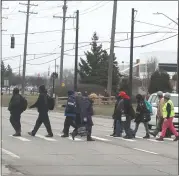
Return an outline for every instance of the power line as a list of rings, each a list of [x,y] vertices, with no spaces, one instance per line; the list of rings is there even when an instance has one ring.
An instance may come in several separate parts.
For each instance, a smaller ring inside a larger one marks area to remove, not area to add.
[[[96,8],[90,11],[83,13],[79,14],[82,15],[84,15],[92,12],[95,11],[109,3],[111,2],[109,1],[104,4],[100,6],[99,6]]]
[[[51,30],[47,31],[40,31],[34,32],[30,32],[27,34],[32,34],[32,35],[36,34],[45,33],[56,32],[60,32],[63,30]],[[15,33],[17,34],[12,34],[15,35],[23,35],[26,33]],[[65,29],[68,30],[74,30],[74,28],[68,28],[70,29]],[[4,35],[13,35],[11,34],[1,34]]]
[[[96,3],[90,7],[86,9],[81,11],[82,10],[79,10],[83,13],[93,8],[94,7],[95,7],[100,4],[104,2],[103,1],[99,1],[101,2]]]
[[[141,23],[154,26],[159,27],[160,27],[173,30],[177,30],[178,32],[178,29],[174,29],[169,27],[158,25],[146,22],[139,21],[135,20],[135,22]]]
[[[170,36],[170,37],[159,40],[157,40],[157,41],[146,44],[135,46],[133,47],[136,48],[141,47],[145,47],[150,45],[164,41],[174,37],[178,35],[177,33],[176,35]],[[127,47],[115,46],[117,48],[129,48],[131,47]]]

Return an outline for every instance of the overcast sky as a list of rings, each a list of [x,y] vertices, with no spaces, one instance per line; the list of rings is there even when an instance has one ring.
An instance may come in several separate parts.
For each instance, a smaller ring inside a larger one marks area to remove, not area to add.
[[[159,25],[168,27],[169,28],[164,28],[143,24],[135,21],[135,32],[160,31],[177,32],[175,33],[167,33],[155,34],[140,38],[135,39],[134,46],[138,46],[143,45],[173,36],[178,32],[178,26],[163,16],[161,15],[152,15],[156,12],[162,12],[177,21],[178,13],[178,1],[156,1],[158,2],[150,1],[126,1],[124,2],[118,1],[116,31],[115,41],[126,39],[128,34],[120,34],[116,32],[130,32],[131,20],[131,9],[134,8],[138,11],[135,17],[135,20]],[[110,43],[105,41],[110,41],[112,18],[113,2],[111,1],[67,1],[67,16],[74,16],[76,11],[79,10],[80,14],[79,19],[79,47],[88,44],[80,42],[90,42],[94,31],[96,31],[99,36],[99,40],[102,41],[104,50],[110,47]],[[4,9],[2,15],[9,18],[7,19],[3,19],[2,29],[8,31],[3,31],[2,43],[3,57],[6,57],[19,55],[23,55],[23,50],[25,26],[26,14],[18,12],[19,10],[26,11],[26,6],[19,4],[19,1],[9,1],[11,2],[3,1],[3,7],[9,7],[9,10]],[[60,59],[58,58],[60,55],[61,35],[61,31],[56,32],[29,34],[28,37],[28,43],[27,54],[37,54],[35,57],[45,56],[38,54],[45,53],[57,52],[58,54],[29,61],[27,61],[27,74],[43,73],[48,71],[48,67],[50,66],[52,72],[54,69],[54,61],[44,64],[42,64],[57,58],[57,64],[60,65]],[[29,33],[34,32],[57,30],[61,30],[62,26],[62,20],[59,18],[53,18],[53,15],[62,16],[63,12],[62,9],[63,1],[31,1],[32,4],[38,4],[37,7],[32,6],[30,10],[32,12],[38,12],[38,15],[30,14],[29,29]],[[138,58],[145,53],[149,53],[155,51],[164,51],[177,52],[177,37],[174,37],[165,41],[144,47],[134,48],[134,59]],[[69,18],[66,23],[65,43],[70,43],[65,45],[65,50],[74,48],[75,36],[75,20]],[[115,47],[115,53],[119,63],[123,62],[128,63],[129,62],[130,48],[119,48]],[[64,68],[74,68],[74,58],[75,50],[67,51],[64,57]],[[17,57],[10,60],[6,60],[5,63],[11,65],[15,72],[18,72],[20,57]],[[14,49],[10,49],[10,34],[18,34],[21,33],[24,35],[15,35],[16,44]],[[126,47],[130,47],[130,40],[120,42],[116,42],[114,46]],[[79,55],[84,58],[84,51],[90,50],[90,45],[79,49]],[[27,55],[27,60],[35,58],[34,56]],[[135,36],[144,35],[135,33]],[[40,64],[38,65],[29,65],[31,64]],[[128,38],[131,38],[129,33]]]

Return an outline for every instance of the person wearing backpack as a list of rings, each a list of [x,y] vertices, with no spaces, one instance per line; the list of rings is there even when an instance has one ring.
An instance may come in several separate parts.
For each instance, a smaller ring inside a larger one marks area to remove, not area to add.
[[[64,134],[60,137],[69,137],[69,129],[71,125],[73,127],[76,132],[78,128],[77,127],[76,122],[75,124],[76,116],[76,108],[75,93],[74,91],[68,91],[68,98],[67,103],[65,107],[65,114],[63,114],[67,117],[65,119],[63,132]]]
[[[49,134],[45,136],[48,137],[53,137],[53,133],[52,131],[50,122],[48,114],[49,108],[49,98],[50,100],[49,96],[48,96],[44,85],[41,85],[39,88],[39,96],[37,100],[34,104],[29,107],[30,109],[33,108],[37,108],[37,109],[39,113],[39,115],[36,121],[36,123],[33,130],[30,132],[28,132],[29,135],[34,136],[35,136],[35,135],[42,124],[42,122],[45,126],[48,133]]]
[[[14,88],[13,90],[13,94],[11,99],[9,103],[8,110],[9,110],[11,115],[10,116],[10,122],[15,131],[15,135],[14,133],[13,136],[21,136],[21,125],[20,120],[22,112],[26,110],[27,106],[27,101],[25,101],[25,99],[19,94],[19,90],[18,88]]]
[[[148,121],[149,122],[151,118],[150,115],[150,111],[147,107],[147,105],[142,95],[141,94],[137,94],[139,95],[136,95],[137,105],[136,112],[135,123],[134,136],[134,138],[138,130],[138,128],[141,122],[143,123],[146,131],[146,135],[142,138],[147,139],[151,138],[150,137],[148,125]]]

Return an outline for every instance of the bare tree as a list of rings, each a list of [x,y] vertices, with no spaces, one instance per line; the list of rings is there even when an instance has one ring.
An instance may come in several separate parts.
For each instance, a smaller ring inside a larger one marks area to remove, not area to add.
[[[147,60],[147,62],[145,66],[145,72],[143,76],[144,76],[143,78],[142,85],[144,86],[142,86],[146,92],[148,92],[148,88],[150,81],[150,79],[153,72],[154,74],[155,70],[156,72],[157,66],[158,61],[156,57],[151,57],[151,58]]]

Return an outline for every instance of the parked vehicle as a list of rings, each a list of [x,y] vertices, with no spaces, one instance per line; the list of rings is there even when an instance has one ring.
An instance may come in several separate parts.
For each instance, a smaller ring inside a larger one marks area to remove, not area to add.
[[[152,129],[153,126],[156,126],[157,122],[157,106],[158,100],[157,93],[153,93],[155,94],[151,94],[148,100],[151,103],[152,107],[152,112],[153,110],[151,117],[151,121],[149,123],[149,129]],[[178,94],[172,93],[171,94],[171,99],[174,105],[175,116],[173,120],[173,123],[175,127],[177,130],[178,132],[179,130],[179,114],[178,107],[179,109],[178,104],[179,106],[178,100],[179,96],[178,98]]]

